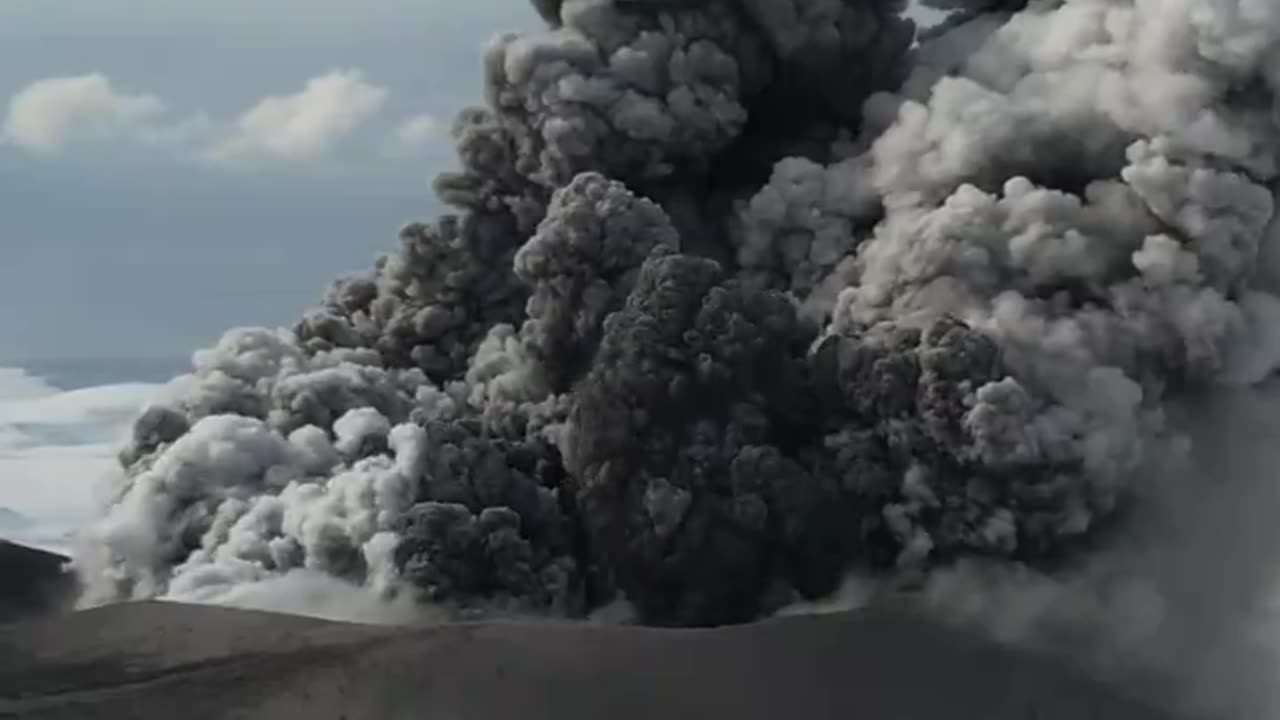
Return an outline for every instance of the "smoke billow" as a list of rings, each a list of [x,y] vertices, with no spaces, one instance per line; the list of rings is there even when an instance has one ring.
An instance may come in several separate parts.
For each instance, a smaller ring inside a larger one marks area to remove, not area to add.
[[[291,331],[235,330],[198,356],[183,399],[145,413],[121,459],[128,473],[79,558],[89,603],[256,582],[304,569],[456,611],[514,611],[583,617],[624,597],[642,622],[685,626],[744,621],[837,591],[847,576],[939,576],[972,561],[1050,573],[1096,555],[1161,482],[1151,468],[1181,442],[1169,414],[1187,399],[1223,395],[1222,383],[1257,383],[1280,363],[1269,239],[1280,159],[1280,5],[1246,0],[943,2],[957,14],[919,43],[901,0],[573,0],[535,2],[548,30],[497,37],[486,53],[486,105],[461,112],[454,129],[461,169],[438,178],[437,192],[457,213],[403,230],[400,247],[367,272],[343,279]]]

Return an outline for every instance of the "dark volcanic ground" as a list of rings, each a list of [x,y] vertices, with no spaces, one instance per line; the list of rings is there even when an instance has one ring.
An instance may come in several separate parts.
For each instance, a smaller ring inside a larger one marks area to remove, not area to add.
[[[0,539],[0,623],[8,623],[70,608],[76,589],[74,577],[63,569],[67,559],[63,556],[5,541]]]
[[[901,612],[881,610],[783,618],[754,625],[714,630],[666,630],[559,623],[504,623],[417,628],[363,626],[264,613],[164,603],[134,603],[0,627],[0,718],[116,718],[312,720],[414,719],[419,720],[628,720],[640,718],[904,720],[1167,720],[1171,717],[1119,696],[1051,660],[998,647],[961,632],[937,627]]]

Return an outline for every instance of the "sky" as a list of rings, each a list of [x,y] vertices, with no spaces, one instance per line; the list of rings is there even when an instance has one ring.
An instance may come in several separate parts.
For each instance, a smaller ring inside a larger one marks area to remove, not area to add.
[[[163,0],[3,0],[0,11],[0,364],[21,365],[32,360],[182,356],[211,343],[229,325],[285,325],[319,298],[331,277],[369,266],[378,253],[391,249],[403,222],[431,217],[440,210],[429,189],[430,177],[454,163],[447,132],[454,111],[479,99],[481,48],[497,32],[533,26],[534,14],[517,0],[362,0],[222,0],[198,4]]]

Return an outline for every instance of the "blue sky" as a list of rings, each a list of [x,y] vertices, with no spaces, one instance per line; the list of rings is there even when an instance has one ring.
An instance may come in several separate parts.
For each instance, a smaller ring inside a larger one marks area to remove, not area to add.
[[[428,189],[429,177],[452,162],[446,131],[454,110],[479,98],[481,46],[496,32],[533,25],[533,13],[516,0],[363,0],[223,0],[193,4],[169,0],[5,0],[0,5],[0,297],[0,364],[21,364],[29,359],[187,355],[231,325],[288,323],[318,297],[333,276],[369,265],[376,254],[395,245],[396,230],[405,221],[429,217],[440,210]]]

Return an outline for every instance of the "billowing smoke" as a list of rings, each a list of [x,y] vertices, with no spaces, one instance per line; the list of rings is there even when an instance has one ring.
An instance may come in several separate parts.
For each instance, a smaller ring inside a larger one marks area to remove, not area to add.
[[[1280,151],[1280,4],[1250,0],[1085,0],[940,3],[960,13],[919,43],[901,0],[568,0],[535,2],[548,30],[497,38],[486,52],[486,106],[463,111],[454,128],[461,169],[438,178],[437,190],[457,213],[403,230],[400,247],[368,272],[343,279],[291,331],[235,330],[197,358],[184,398],[144,414],[121,458],[128,474],[78,558],[92,603],[262,581],[303,569],[443,608],[585,616],[624,597],[642,622],[689,626],[744,621],[837,591],[848,575],[918,577],[975,559],[1051,573],[1098,552],[1150,489],[1152,465],[1179,445],[1167,415],[1182,399],[1265,378],[1280,360],[1280,313],[1267,244]]]

